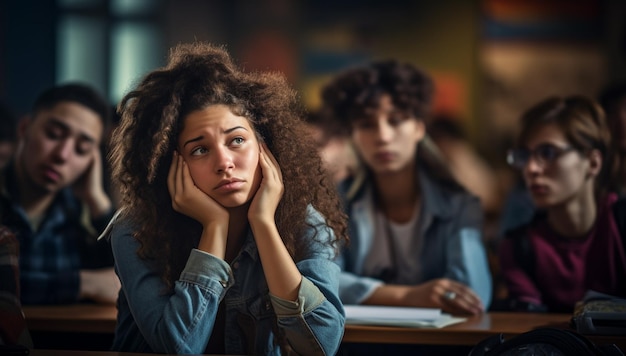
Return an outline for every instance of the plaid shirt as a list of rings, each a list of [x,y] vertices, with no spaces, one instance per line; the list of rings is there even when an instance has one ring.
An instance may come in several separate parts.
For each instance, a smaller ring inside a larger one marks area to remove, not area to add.
[[[9,345],[20,344],[25,346],[32,347],[32,343],[21,308],[19,296],[19,274],[18,263],[19,245],[13,233],[6,227],[0,225],[0,345]]]
[[[23,209],[19,206],[17,194],[10,195],[6,192],[18,192],[13,165],[6,168],[0,204],[2,211],[2,223],[14,232],[20,244],[20,276],[22,304],[57,304],[78,302],[79,292],[79,270],[114,266],[110,245],[105,241],[97,241],[98,232],[103,231],[114,211],[91,222],[93,228],[84,223],[85,212],[82,205],[69,188],[60,191],[47,211],[37,230],[33,230]]]

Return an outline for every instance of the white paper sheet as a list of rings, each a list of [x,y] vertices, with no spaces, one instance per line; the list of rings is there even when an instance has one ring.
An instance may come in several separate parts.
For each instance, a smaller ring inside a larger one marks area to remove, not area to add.
[[[390,326],[409,327],[432,328],[440,328],[465,321],[467,318],[458,317],[454,317],[448,314],[442,313],[440,309],[428,308],[395,307],[389,306],[349,305],[344,305],[346,313],[346,324],[359,325],[371,325]]]

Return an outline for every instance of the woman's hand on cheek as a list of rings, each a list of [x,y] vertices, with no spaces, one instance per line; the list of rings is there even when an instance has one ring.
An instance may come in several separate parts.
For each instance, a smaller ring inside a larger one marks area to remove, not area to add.
[[[213,199],[198,188],[194,183],[187,165],[183,158],[175,151],[168,175],[168,189],[171,197],[173,209],[198,221],[205,227],[214,222],[221,223],[228,223],[229,216],[227,210]]]
[[[275,213],[284,191],[284,187],[282,177],[282,173],[278,164],[275,158],[264,143],[260,144],[259,164],[261,168],[262,176],[260,185],[251,203],[248,213],[248,218],[251,223],[258,221],[267,223],[274,222],[274,217]]]

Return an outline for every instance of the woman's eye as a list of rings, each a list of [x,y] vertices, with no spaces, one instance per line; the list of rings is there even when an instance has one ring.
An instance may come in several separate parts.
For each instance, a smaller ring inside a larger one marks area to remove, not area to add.
[[[205,154],[205,153],[209,151],[206,148],[202,147],[195,147],[191,152],[191,154],[192,156]]]
[[[231,141],[236,145],[240,145],[244,143],[245,141],[243,137],[236,137]]]

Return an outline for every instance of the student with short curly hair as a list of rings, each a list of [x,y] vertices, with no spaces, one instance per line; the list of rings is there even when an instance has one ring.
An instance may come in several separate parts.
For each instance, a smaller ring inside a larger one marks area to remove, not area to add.
[[[325,172],[313,142],[308,139],[304,118],[294,92],[282,76],[274,73],[249,73],[239,69],[224,49],[204,43],[181,44],[171,50],[168,66],[149,73],[120,103],[121,122],[113,135],[111,160],[113,178],[121,190],[121,208],[108,233],[115,257],[115,267],[122,284],[118,305],[119,310],[113,350],[170,353],[276,354],[289,352],[334,355],[337,351],[343,334],[344,312],[338,294],[338,267],[333,261],[337,244],[345,241],[346,222],[335,191]]]
[[[482,237],[482,210],[479,200],[470,194],[455,181],[443,162],[440,154],[426,135],[425,120],[429,119],[434,87],[432,80],[426,73],[410,64],[391,60],[374,62],[339,73],[323,90],[321,114],[348,133],[358,154],[360,166],[356,173],[341,182],[339,188],[349,220],[350,246],[345,248],[337,261],[342,267],[340,295],[344,303],[428,307],[440,308],[447,312],[477,314],[483,311],[491,299],[491,278]]]

